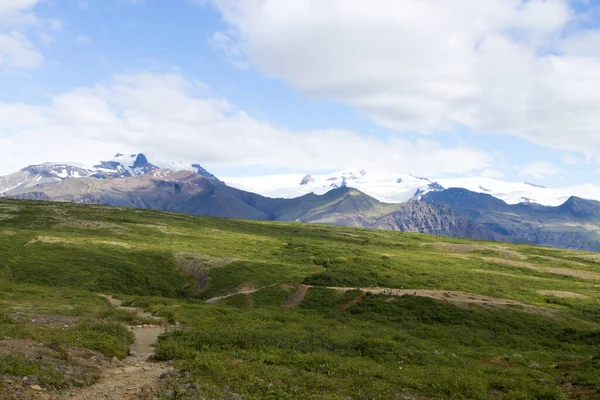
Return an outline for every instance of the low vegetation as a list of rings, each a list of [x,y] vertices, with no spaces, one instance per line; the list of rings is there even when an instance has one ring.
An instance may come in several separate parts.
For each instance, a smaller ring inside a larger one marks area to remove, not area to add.
[[[158,394],[163,398],[322,399],[397,399],[414,398],[473,399],[592,399],[600,397],[600,283],[600,258],[589,253],[373,230],[297,224],[256,222],[196,217],[167,213],[107,207],[0,200],[0,252],[0,379],[36,375],[41,386],[60,392],[66,382],[60,362],[45,364],[30,357],[4,354],[1,347],[23,339],[38,343],[68,365],[70,346],[109,358],[125,358],[133,338],[124,325],[143,324],[143,318],[113,308],[100,294],[111,294],[178,325],[160,338],[156,358],[174,361],[178,372],[162,382]],[[395,296],[364,292],[370,288],[410,289],[411,295]]]

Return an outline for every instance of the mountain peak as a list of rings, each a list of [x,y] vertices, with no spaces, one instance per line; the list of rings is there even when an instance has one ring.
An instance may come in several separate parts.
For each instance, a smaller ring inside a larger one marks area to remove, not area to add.
[[[600,202],[593,200],[588,200],[575,196],[571,196],[563,205],[559,206],[559,209],[564,212],[579,218],[592,219],[600,218]]]
[[[300,185],[307,185],[307,184],[315,182],[315,180],[311,175],[307,175],[301,180]]]
[[[198,174],[204,177],[215,181],[220,183],[224,183],[223,182],[219,180],[216,176],[209,172],[199,164],[192,164],[191,167],[195,169]]]
[[[140,153],[136,156],[136,158],[131,168],[138,169],[147,170],[144,172],[148,172],[150,170],[158,168],[152,164],[150,164],[147,158],[144,154]]]

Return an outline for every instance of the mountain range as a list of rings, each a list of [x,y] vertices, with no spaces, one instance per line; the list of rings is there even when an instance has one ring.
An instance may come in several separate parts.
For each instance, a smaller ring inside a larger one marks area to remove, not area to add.
[[[300,176],[294,185],[290,184],[285,196],[274,198],[233,187],[252,185],[268,188],[269,178],[245,178],[246,185],[241,180],[219,179],[196,163],[190,169],[176,171],[155,166],[142,154],[117,155],[111,159],[89,166],[78,166],[67,163],[51,163],[29,166],[12,174],[0,177],[0,196],[18,199],[57,201],[154,209],[196,215],[257,220],[305,222],[434,234],[449,236],[535,244],[595,251],[600,251],[600,205],[598,201],[563,195],[564,202],[551,206],[539,204],[528,197],[520,202],[514,202],[524,188],[556,203],[555,193],[533,184],[512,184],[519,189],[515,192],[505,191],[496,198],[492,189],[474,191],[459,187],[446,188],[451,181],[434,180],[406,175],[397,175],[395,185],[379,177],[377,186],[366,179],[367,171],[348,170],[329,176]],[[270,178],[275,191],[282,192],[283,178]],[[355,187],[373,189],[368,195]],[[380,201],[385,196],[398,201]],[[501,197],[513,199],[511,205]]]

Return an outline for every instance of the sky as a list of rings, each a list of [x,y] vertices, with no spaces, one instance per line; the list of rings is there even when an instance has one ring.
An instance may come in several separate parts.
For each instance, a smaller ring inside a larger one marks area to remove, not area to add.
[[[146,154],[151,162],[164,166],[199,163],[218,176],[246,176],[293,172],[312,173],[352,168],[435,177],[483,176],[512,181],[528,181],[552,187],[596,182],[600,176],[600,0],[293,0],[0,0],[0,174],[7,174],[28,165],[52,161],[92,162],[113,157],[116,152]]]

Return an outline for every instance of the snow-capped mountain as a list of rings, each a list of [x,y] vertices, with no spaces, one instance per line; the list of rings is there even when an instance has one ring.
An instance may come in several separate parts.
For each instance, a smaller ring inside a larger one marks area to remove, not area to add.
[[[504,201],[509,204],[532,203],[549,206],[557,206],[562,204],[571,196],[577,196],[582,198],[600,200],[600,187],[591,184],[558,188],[548,188],[528,182],[507,182],[496,179],[484,177],[450,178],[434,178],[430,179],[406,174],[372,174],[367,171],[357,169],[347,170],[325,175],[288,174],[240,178],[223,178],[224,182],[231,186],[270,197],[292,198],[311,193],[322,194],[334,188],[344,186],[355,188],[383,202],[398,203],[421,197],[428,192],[454,188],[463,188],[474,192],[488,194]]]
[[[0,176],[0,195],[6,194],[12,191],[33,188],[39,188],[68,179],[81,178],[112,179],[127,178],[145,175],[149,175],[156,178],[167,179],[174,171],[167,169],[162,169],[150,163],[143,153],[126,155],[118,153],[113,158],[86,166],[69,163],[47,163],[28,166],[14,173],[4,176]],[[197,164],[187,168],[196,172],[201,175],[219,181],[216,177]]]
[[[389,203],[399,203],[418,198],[428,192],[443,190],[444,186],[433,180],[405,174],[390,175],[372,174],[360,169],[349,169],[326,175],[311,175],[293,174],[277,175],[242,178],[226,178],[222,180],[227,184],[240,189],[257,193],[269,197],[294,198],[310,193],[323,194],[333,189],[347,186],[357,189],[381,201]]]
[[[132,154],[127,156],[119,153],[112,159],[106,161],[102,161],[98,164],[89,169],[90,173],[89,176],[91,176],[103,179],[112,178],[120,178],[143,175],[147,174],[158,167],[148,162],[147,157],[143,154]]]
[[[27,188],[59,181],[69,178],[78,178],[90,175],[90,171],[84,168],[67,164],[55,163],[47,163],[45,164],[29,166],[17,172],[1,177],[0,178],[0,194],[19,188]]]
[[[557,206],[562,204],[572,196],[588,199],[600,200],[600,186],[590,184],[557,188],[549,188],[529,182],[508,182],[485,177],[443,178],[428,178],[407,174],[372,172],[359,169],[348,169],[329,174],[289,174],[248,177],[236,177],[219,179],[198,164],[187,165],[174,163],[167,168],[162,168],[150,163],[144,154],[125,154],[118,153],[113,158],[88,165],[68,163],[47,163],[29,166],[12,174],[0,177],[0,196],[7,196],[33,189],[37,190],[48,185],[70,179],[84,178],[107,179],[121,179],[147,175],[160,180],[169,180],[176,179],[174,172],[184,170],[191,171],[204,177],[243,190],[274,198],[295,198],[309,193],[324,194],[331,190],[346,187],[354,188],[380,201],[388,203],[402,203],[412,199],[419,199],[426,194],[452,188],[460,188],[479,193],[488,194],[504,201],[509,204],[530,203],[548,206]]]

